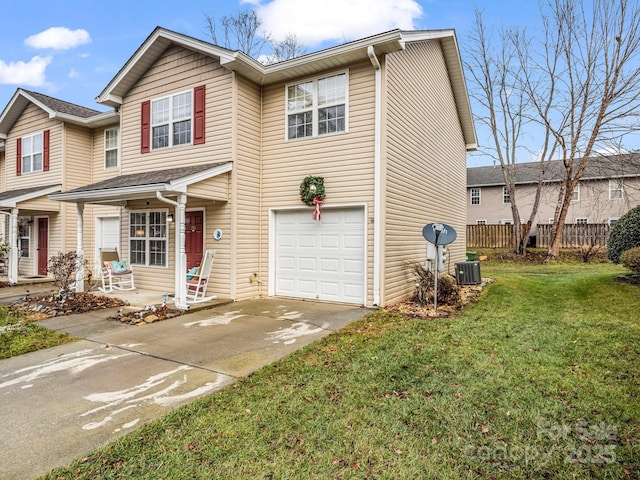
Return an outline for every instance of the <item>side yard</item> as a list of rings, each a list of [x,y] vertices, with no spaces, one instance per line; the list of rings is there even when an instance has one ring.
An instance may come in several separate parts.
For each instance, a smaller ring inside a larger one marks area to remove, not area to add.
[[[494,261],[482,263],[482,274],[497,280],[486,287],[478,300],[455,317],[425,320],[379,311],[221,391],[195,402],[45,477],[49,479],[174,478],[484,478],[640,478],[640,323],[640,288],[613,280],[623,269],[606,263],[538,265]]]

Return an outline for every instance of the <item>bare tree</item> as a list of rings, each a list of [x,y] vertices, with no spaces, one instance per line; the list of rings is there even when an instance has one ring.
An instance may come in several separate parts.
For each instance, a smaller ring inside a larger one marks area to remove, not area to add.
[[[522,48],[527,45],[523,32],[515,28],[501,31],[498,36],[499,44],[496,48],[492,42],[496,36],[484,23],[481,11],[476,10],[474,26],[469,36],[470,46],[465,56],[465,65],[470,77],[470,94],[481,108],[474,113],[477,122],[485,124],[492,135],[489,145],[481,150],[483,154],[491,156],[501,169],[505,187],[509,197],[513,223],[516,252],[522,254],[526,253],[527,240],[539,206],[546,162],[546,155],[542,155],[538,168],[537,181],[533,204],[525,223],[518,204],[516,185],[516,162],[530,156],[525,150],[523,138],[530,123],[533,106],[522,88],[523,69],[527,67],[526,56],[522,56]],[[544,152],[549,148],[548,135],[544,142]]]
[[[533,55],[522,47],[521,53],[528,63],[524,70],[523,87],[535,107],[538,121],[556,144],[564,167],[563,177],[559,190],[547,258],[558,257],[562,238],[562,232],[574,191],[584,172],[590,156],[595,155],[596,146],[618,141],[634,129],[640,109],[640,11],[637,0],[593,0],[591,10],[587,11],[582,1],[575,0],[548,0],[542,15],[544,30],[544,40],[539,55]]]
[[[297,57],[305,54],[307,50],[305,46],[300,41],[296,34],[288,34],[283,41],[272,41],[271,44],[273,50],[273,54],[269,63],[275,63]]]
[[[261,53],[264,46],[269,43],[270,36],[262,27],[262,21],[254,9],[239,12],[236,16],[223,16],[218,24],[213,16],[205,14],[206,24],[206,31],[214,43],[220,46],[233,50],[239,50],[256,59]]]

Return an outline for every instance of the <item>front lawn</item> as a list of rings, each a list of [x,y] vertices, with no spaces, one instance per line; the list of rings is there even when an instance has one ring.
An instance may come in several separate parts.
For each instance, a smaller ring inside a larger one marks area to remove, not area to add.
[[[224,390],[194,402],[45,477],[49,479],[127,478],[182,479],[242,478],[281,479],[341,478],[402,479],[434,478],[443,479],[499,478],[510,479],[640,478],[640,324],[640,288],[613,281],[622,270],[609,264],[512,265],[499,262],[482,263],[482,274],[497,279],[482,294],[479,301],[467,307],[457,318],[430,320],[413,319],[381,311],[311,345]]]
[[[19,312],[13,311],[5,306],[0,306],[0,359],[6,358],[75,341],[75,338],[66,334],[55,332],[40,326],[35,322],[27,320],[24,314]]]

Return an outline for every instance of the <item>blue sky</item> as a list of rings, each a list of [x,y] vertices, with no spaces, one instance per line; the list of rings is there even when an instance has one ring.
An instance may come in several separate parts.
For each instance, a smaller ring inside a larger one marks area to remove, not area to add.
[[[294,32],[310,52],[394,28],[411,29],[456,29],[461,50],[465,48],[466,36],[473,22],[475,6],[485,9],[485,23],[526,25],[538,15],[537,0],[506,1],[502,0],[467,1],[463,0],[324,0],[320,2],[305,2],[301,0],[218,0],[181,2],[158,0],[153,2],[112,0],[111,2],[33,0],[5,2],[2,9],[3,24],[0,30],[0,110],[4,109],[18,87],[35,91],[97,110],[107,110],[93,101],[96,97],[157,25],[188,35],[207,40],[205,14],[218,18],[237,14],[242,8],[256,8],[263,19],[265,29],[275,38]]]

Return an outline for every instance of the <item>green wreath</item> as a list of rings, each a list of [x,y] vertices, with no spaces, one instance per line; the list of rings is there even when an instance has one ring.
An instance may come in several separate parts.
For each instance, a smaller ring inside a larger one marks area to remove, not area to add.
[[[314,199],[324,200],[325,196],[324,180],[323,177],[307,176],[300,185],[300,196],[303,203],[310,206],[314,206]]]

